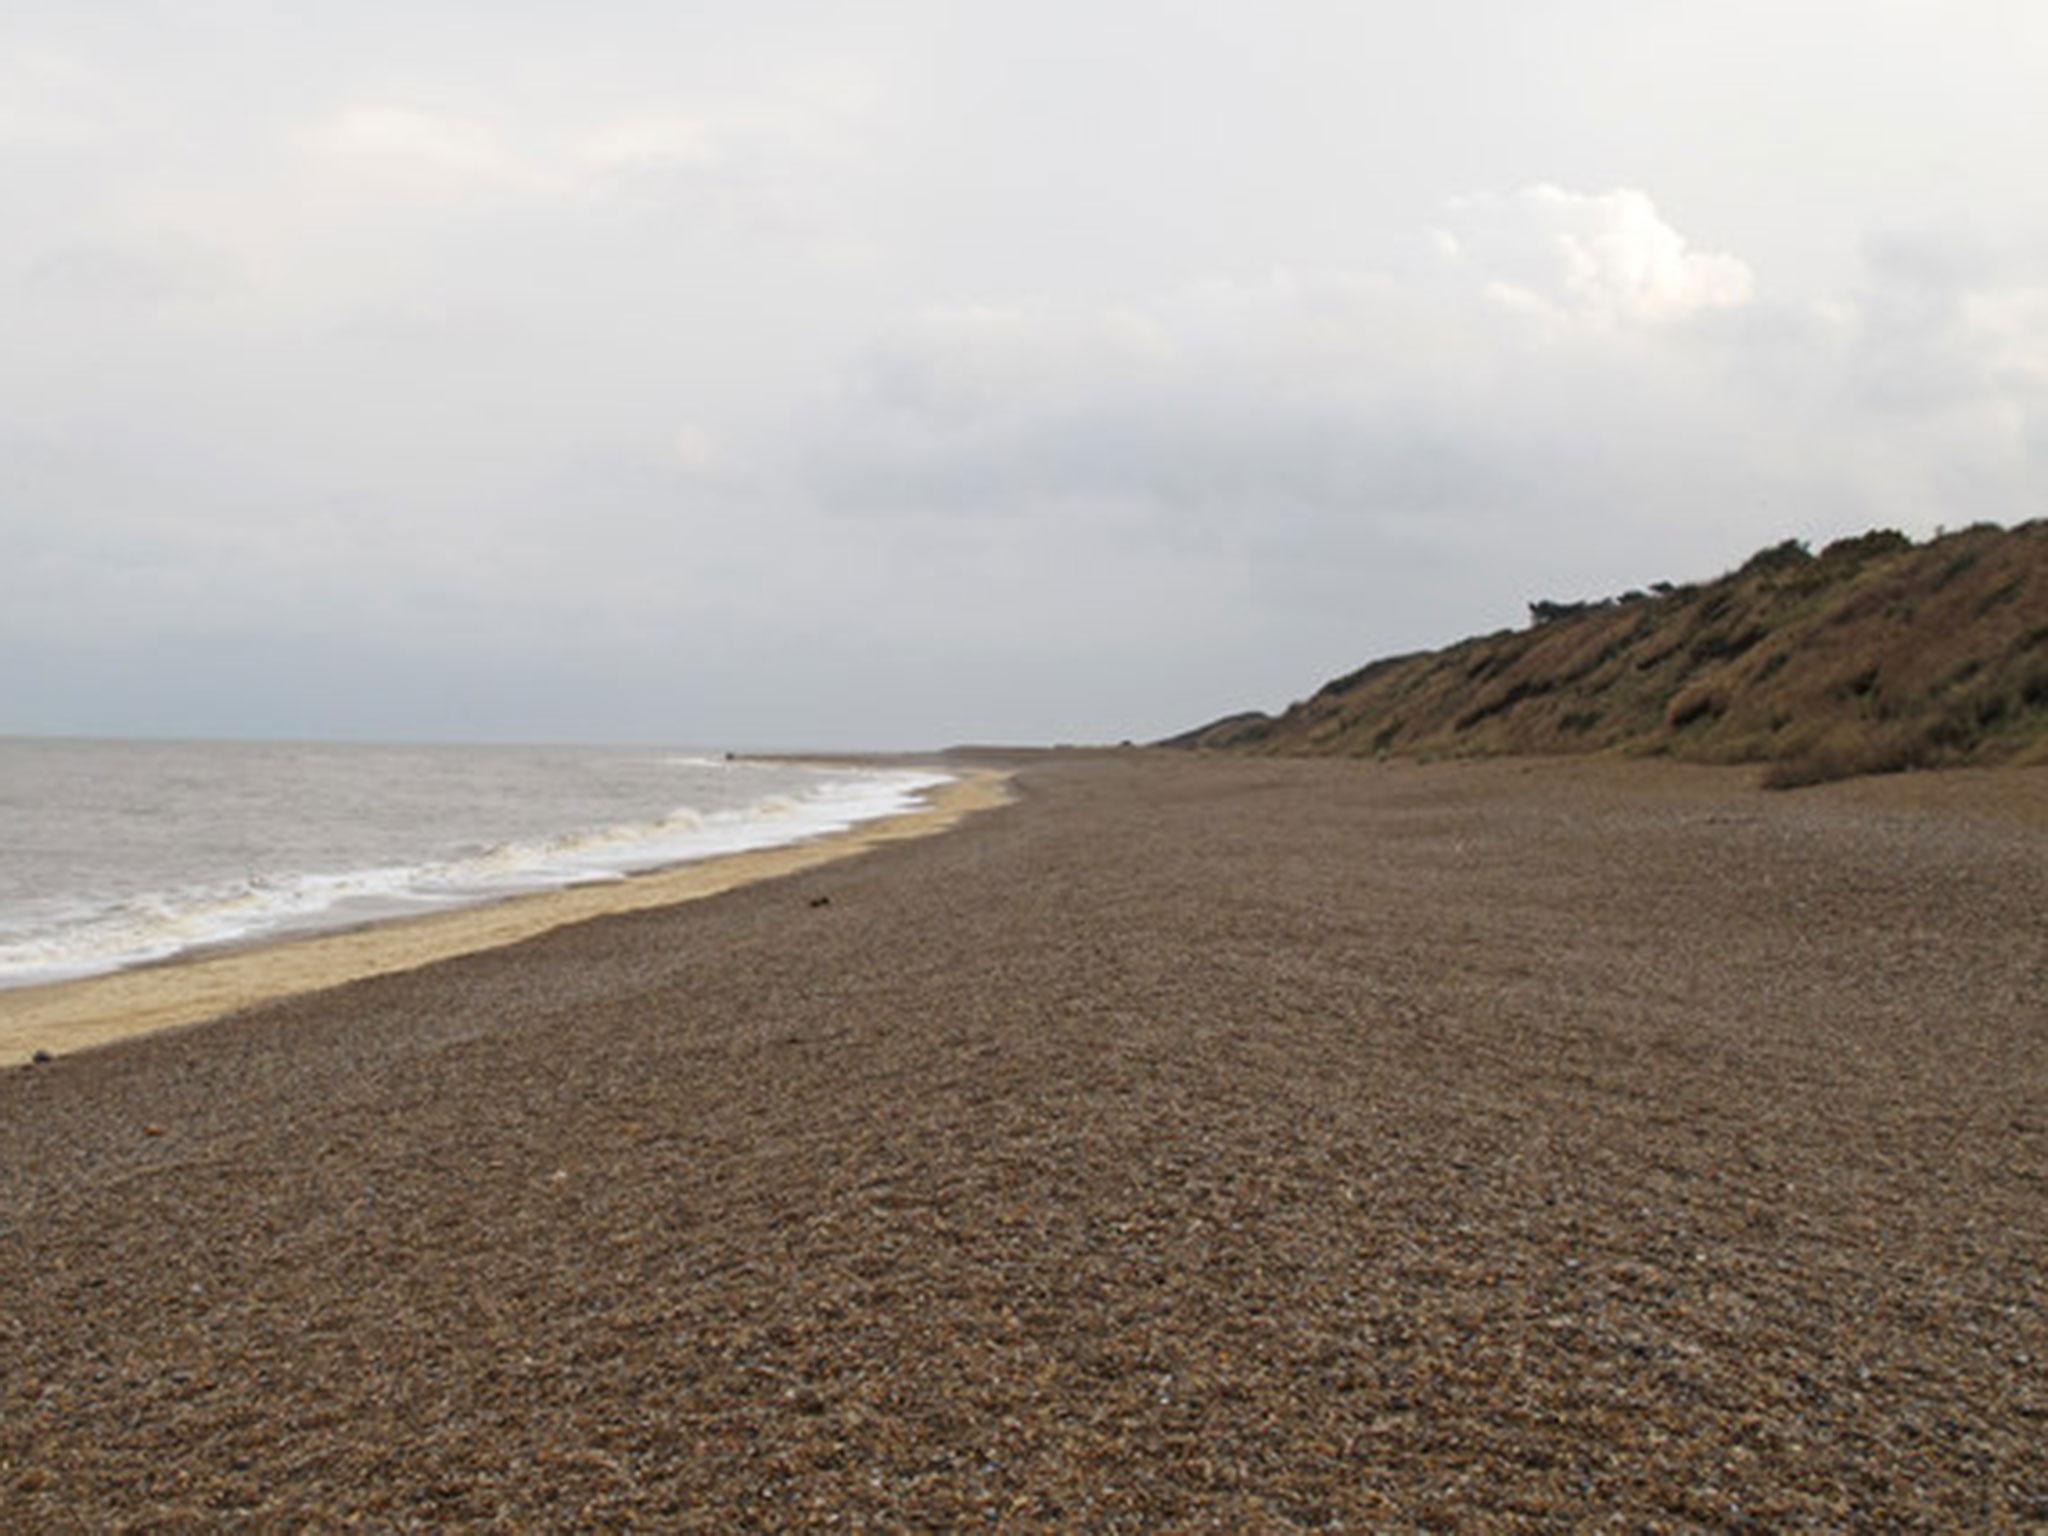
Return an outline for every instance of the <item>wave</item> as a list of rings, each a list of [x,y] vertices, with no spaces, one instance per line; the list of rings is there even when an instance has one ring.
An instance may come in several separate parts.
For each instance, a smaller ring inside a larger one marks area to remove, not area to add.
[[[635,873],[718,856],[805,841],[914,808],[921,794],[953,777],[940,772],[858,772],[829,779],[802,793],[768,795],[737,809],[706,811],[683,805],[656,819],[571,830],[540,838],[492,844],[452,857],[339,871],[258,874],[230,882],[185,887],[98,903],[70,901],[0,929],[0,989],[100,974],[173,957],[200,948],[325,929],[496,899],[525,892],[619,879]]]

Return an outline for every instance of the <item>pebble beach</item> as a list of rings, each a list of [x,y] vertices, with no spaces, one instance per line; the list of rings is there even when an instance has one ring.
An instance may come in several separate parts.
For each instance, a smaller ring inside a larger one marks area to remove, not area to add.
[[[2048,772],[1922,774],[1766,794],[1752,771],[1611,760],[1371,765],[1128,751],[968,756],[1013,771],[1012,799],[934,837],[892,842],[685,904],[600,916],[507,944],[0,1071],[0,1518],[8,1530],[420,1529],[897,1530],[2019,1529],[2048,1527]]]

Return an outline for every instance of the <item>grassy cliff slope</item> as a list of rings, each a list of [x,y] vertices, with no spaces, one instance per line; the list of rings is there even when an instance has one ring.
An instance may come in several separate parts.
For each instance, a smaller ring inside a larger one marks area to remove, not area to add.
[[[1915,546],[1896,533],[1874,532],[1811,553],[1794,541],[1764,551],[1719,580],[1588,603],[1533,603],[1531,627],[1469,639],[1441,650],[1384,659],[1337,679],[1278,716],[1236,714],[1166,743],[1275,753],[1428,756],[1615,751],[1668,754],[1695,761],[1772,763],[1768,781],[1785,786],[1860,773],[1975,762],[2048,762],[2048,520],[2004,530],[1986,524]]]

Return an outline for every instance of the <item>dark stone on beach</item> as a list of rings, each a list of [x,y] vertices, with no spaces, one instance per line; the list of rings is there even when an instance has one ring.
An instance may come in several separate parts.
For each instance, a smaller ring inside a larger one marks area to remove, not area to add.
[[[808,905],[813,909],[820,908],[830,905],[831,900],[829,896],[820,895],[810,898]]]
[[[55,1059],[52,1053],[46,1049],[36,1049],[31,1058],[31,1065],[37,1065],[48,1064]]]

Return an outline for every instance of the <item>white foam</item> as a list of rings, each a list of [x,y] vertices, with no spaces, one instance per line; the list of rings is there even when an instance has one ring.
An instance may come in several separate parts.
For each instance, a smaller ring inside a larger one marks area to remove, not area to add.
[[[99,905],[66,903],[0,929],[0,988],[46,983],[113,971],[207,946],[332,927],[435,907],[470,904],[518,893],[614,879],[664,866],[808,840],[914,808],[920,794],[952,778],[938,772],[837,772],[801,795],[770,795],[739,809],[704,812],[685,805],[654,821],[572,830],[541,839],[503,843],[454,859],[340,871],[254,876],[239,881],[146,894]],[[713,758],[690,766],[723,765]]]

